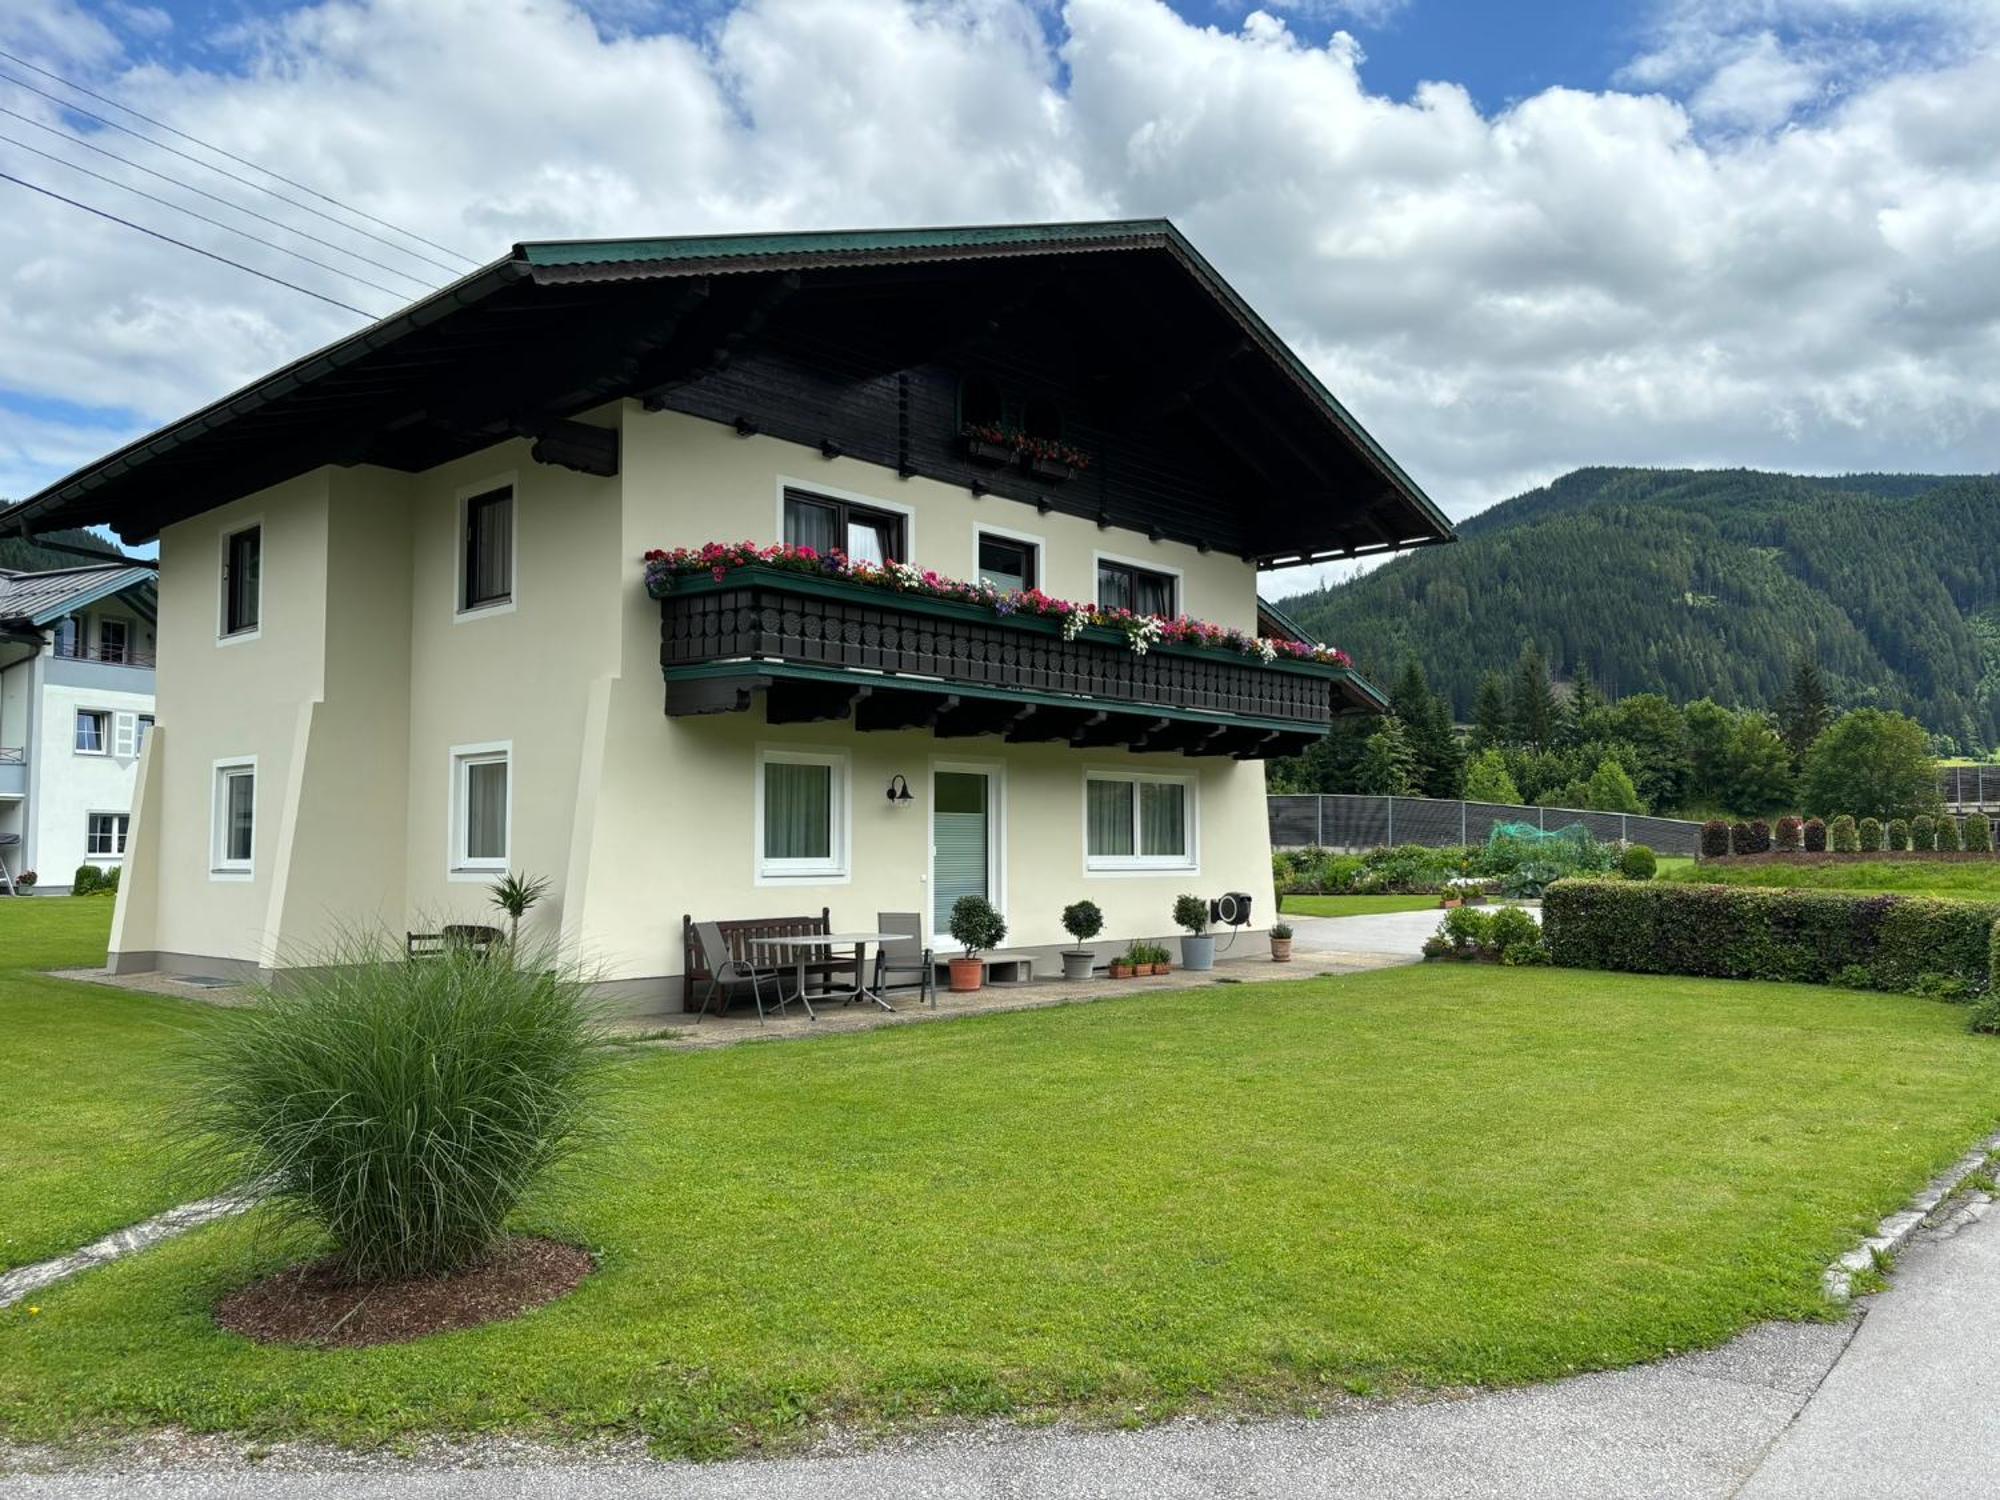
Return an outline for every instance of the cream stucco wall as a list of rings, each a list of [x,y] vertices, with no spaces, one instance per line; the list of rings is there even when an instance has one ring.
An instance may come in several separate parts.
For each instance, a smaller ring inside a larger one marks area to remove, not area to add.
[[[300,959],[344,926],[398,930],[439,921],[492,921],[485,881],[449,870],[452,747],[503,742],[511,751],[510,866],[552,880],[530,930],[556,937],[637,1004],[667,1004],[681,961],[681,918],[831,910],[839,925],[874,926],[877,911],[928,910],[929,780],[937,762],[979,762],[999,770],[1005,806],[1003,907],[1013,928],[1008,947],[1057,944],[1061,906],[1088,895],[1107,911],[1103,951],[1129,937],[1167,935],[1174,894],[1246,889],[1272,910],[1262,765],[901,733],[859,735],[847,724],[769,727],[760,712],[674,720],[663,713],[658,606],[644,595],[640,557],[647,547],[780,537],[783,486],[829,490],[909,512],[913,562],[971,577],[981,524],[1042,539],[1043,588],[1064,597],[1091,598],[1098,552],[1179,573],[1187,613],[1252,628],[1255,573],[1242,562],[880,469],[627,402],[590,418],[622,427],[621,475],[604,480],[535,464],[517,441],[416,476],[366,469],[317,471],[171,528],[162,536],[160,738],[146,771],[144,889],[127,889],[118,916],[123,967],[268,967]],[[761,744],[831,747],[848,755],[853,834],[850,874],[841,882],[760,884],[755,869],[756,751]],[[1084,871],[1082,815],[1086,766],[1192,776],[1200,863],[1192,870],[1108,876]],[[466,617],[456,610],[462,497],[510,479],[516,487],[516,585],[511,606]],[[209,870],[215,761],[254,754],[259,774],[253,878],[215,879]],[[265,525],[263,625],[256,641],[217,642],[220,537],[251,518]],[[918,799],[893,811],[882,792],[900,773]]]

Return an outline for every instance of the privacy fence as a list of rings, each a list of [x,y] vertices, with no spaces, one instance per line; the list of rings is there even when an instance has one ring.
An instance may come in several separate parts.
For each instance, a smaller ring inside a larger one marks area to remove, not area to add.
[[[1954,766],[1939,768],[1940,790],[1944,801],[1953,811],[2000,810],[2000,765],[1981,766]]]
[[[1312,845],[1331,849],[1360,850],[1407,843],[1435,847],[1484,843],[1496,824],[1521,822],[1556,830],[1579,822],[1598,839],[1646,844],[1662,855],[1692,856],[1698,853],[1700,822],[1587,810],[1403,797],[1304,794],[1269,796],[1270,841],[1279,849]]]

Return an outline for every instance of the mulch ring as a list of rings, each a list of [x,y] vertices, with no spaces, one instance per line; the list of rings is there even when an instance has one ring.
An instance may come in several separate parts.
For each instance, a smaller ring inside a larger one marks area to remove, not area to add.
[[[296,1266],[230,1294],[217,1304],[214,1317],[221,1328],[259,1342],[351,1348],[406,1342],[431,1335],[510,1319],[566,1295],[596,1268],[593,1258],[583,1249],[538,1237],[516,1236],[504,1242],[484,1264],[449,1276],[366,1282],[348,1280],[332,1257]]]

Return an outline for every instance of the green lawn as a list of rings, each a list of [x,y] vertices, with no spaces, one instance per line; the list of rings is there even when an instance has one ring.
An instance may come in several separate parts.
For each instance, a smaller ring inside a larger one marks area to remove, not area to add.
[[[169,1098],[156,1066],[190,1028],[213,1020],[209,1008],[40,977],[27,969],[102,965],[112,906],[108,897],[0,899],[0,1059],[0,1269],[48,1258],[178,1202],[167,1162],[156,1145]]]
[[[1718,1342],[1756,1319],[1820,1316],[1822,1267],[2000,1119],[2000,1043],[1967,1034],[1961,1008],[1827,989],[1519,969],[1427,967],[1297,983],[1227,986],[716,1052],[636,1054],[620,1068],[624,1144],[598,1179],[524,1221],[592,1247],[602,1267],[574,1296],[515,1322],[396,1348],[334,1352],[258,1347],[215,1329],[213,1299],[310,1247],[278,1242],[255,1217],[213,1227],[42,1294],[39,1314],[0,1313],[0,1431],[22,1439],[159,1424],[372,1441],[437,1429],[648,1434],[665,1453],[709,1455],[801,1438],[827,1420],[863,1425],[955,1415],[1068,1410],[1111,1420],[1149,1419],[1209,1401],[1305,1407],[1323,1390],[1536,1380]],[[100,1009],[96,1052],[124,1055],[122,1093],[147,1074],[131,1034]],[[51,1102],[0,1094],[0,1140]]]
[[[1439,908],[1441,898],[1436,895],[1287,895],[1280,900],[1280,914],[1319,917],[1342,917]]]
[[[1983,900],[2000,899],[2000,859],[1973,862],[1867,861],[1815,864],[1778,861],[1747,865],[1691,864],[1660,872],[1660,878],[1702,883],[1877,892]]]

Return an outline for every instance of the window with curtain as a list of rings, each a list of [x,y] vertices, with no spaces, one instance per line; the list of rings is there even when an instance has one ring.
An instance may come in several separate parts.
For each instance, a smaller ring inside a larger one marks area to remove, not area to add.
[[[465,527],[460,607],[463,612],[511,602],[514,570],[514,494],[510,485],[468,498],[465,504]]]
[[[75,719],[74,749],[80,754],[107,754],[109,750],[109,715],[102,711],[78,710]]]
[[[218,874],[248,874],[251,870],[254,851],[255,797],[255,768],[250,762],[218,766],[216,774],[213,853],[213,871]]]
[[[1101,560],[1098,564],[1097,600],[1099,607],[1107,610],[1122,609],[1138,614],[1173,618],[1178,612],[1176,581],[1172,576],[1126,564]]]
[[[259,628],[261,616],[261,526],[249,526],[228,534],[224,543],[222,592],[223,596],[223,635],[228,636],[251,633]]]
[[[510,751],[501,745],[464,748],[454,752],[455,788],[453,869],[460,871],[492,871],[506,868],[509,859]]]
[[[1036,571],[1037,547],[1034,543],[983,532],[978,537],[978,581],[1003,590],[1023,591],[1037,587]]]
[[[821,554],[840,549],[852,560],[878,564],[891,560],[908,560],[903,516],[835,498],[796,491],[786,491],[784,506],[784,542],[793,547],[808,547]]]
[[[1090,869],[1190,869],[1194,865],[1191,810],[1192,784],[1187,778],[1092,772],[1086,777],[1086,867]]]
[[[759,874],[770,879],[843,876],[846,865],[845,761],[836,755],[819,753],[768,751],[759,757]]]

